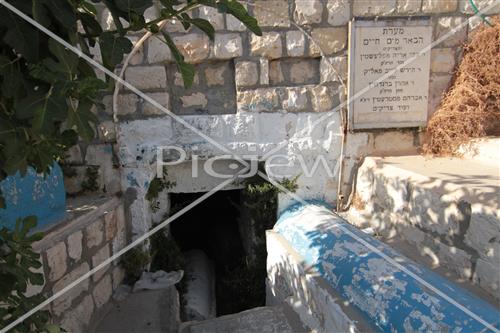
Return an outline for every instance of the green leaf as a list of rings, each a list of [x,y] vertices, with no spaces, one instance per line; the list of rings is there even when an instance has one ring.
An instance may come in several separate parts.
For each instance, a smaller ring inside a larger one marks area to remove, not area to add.
[[[22,89],[23,77],[23,73],[22,73],[19,65],[19,61],[11,60],[4,56],[0,55],[0,74],[2,82],[0,89],[2,95],[8,98],[12,98],[18,95]]]
[[[133,11],[137,13],[142,15],[146,9],[152,6],[153,4],[152,0],[115,0],[115,3],[120,10],[127,13],[131,11]]]
[[[54,85],[47,93],[41,92],[32,94],[19,101],[16,105],[16,115],[21,119],[33,118],[32,122],[33,130],[37,132],[49,132],[53,130],[55,122],[64,120],[66,115],[67,106],[65,97]]]
[[[131,52],[133,46],[131,41],[127,37],[117,36],[109,32],[105,32],[100,36],[99,41],[103,60],[103,64],[108,68],[114,70],[114,67],[122,61],[124,54]]]
[[[43,5],[42,1],[36,0],[34,0],[32,6],[32,10],[33,18],[38,22],[44,26],[49,28],[51,24],[51,20],[49,16],[47,8]]]
[[[77,110],[72,107],[69,108],[68,119],[68,123],[70,127],[76,126],[78,133],[84,141],[89,142],[94,138],[95,134],[93,126],[90,124],[97,123],[97,119],[95,115],[91,112],[92,103],[85,101],[80,101]]]
[[[184,57],[177,48],[174,43],[170,36],[167,33],[163,32],[162,33],[166,41],[164,41],[171,51],[178,68],[182,76],[184,82],[184,86],[187,88],[191,87],[194,79],[195,73],[195,69],[193,65],[185,62]]]
[[[220,12],[224,12],[232,15],[240,21],[250,30],[257,35],[259,36],[263,35],[256,19],[249,15],[245,7],[235,0],[220,0],[218,3],[218,8]]]
[[[72,31],[76,30],[77,16],[72,4],[67,0],[56,0],[58,1],[50,0],[45,0],[44,2],[51,12],[54,18],[58,21],[67,29]]]
[[[198,18],[193,18],[189,20],[191,21],[190,22],[201,30],[206,33],[210,40],[214,40],[214,37],[215,31],[213,27],[210,22],[204,19]]]
[[[67,73],[69,79],[73,78],[76,69],[78,65],[79,60],[78,56],[74,53],[68,50],[63,46],[59,43],[52,39],[50,39],[48,43],[50,52],[55,56],[61,65],[65,73]]]
[[[62,332],[60,327],[56,325],[52,324],[48,324],[45,326],[45,330],[49,333],[58,333]]]
[[[1,25],[8,28],[2,40],[29,61],[34,62],[38,60],[39,56],[39,34],[38,30],[22,19],[18,17],[12,12],[2,7],[3,10],[0,10]]]
[[[31,229],[35,228],[37,224],[37,220],[36,216],[31,215],[26,217],[22,220],[22,227],[21,234],[23,237],[28,234],[28,233]]]

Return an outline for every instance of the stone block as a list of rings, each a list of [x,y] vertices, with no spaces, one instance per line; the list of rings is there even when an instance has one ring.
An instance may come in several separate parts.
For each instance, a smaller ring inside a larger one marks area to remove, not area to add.
[[[109,245],[107,244],[100,249],[99,249],[96,253],[92,258],[92,268],[95,268],[100,264],[110,257],[110,252]],[[95,282],[99,281],[102,276],[106,273],[110,265],[106,265],[106,266],[95,272],[92,277],[94,282]]]
[[[110,298],[112,293],[112,284],[110,275],[105,275],[101,281],[95,285],[95,286],[92,293],[95,303],[96,307],[99,308],[106,304]]]
[[[254,16],[258,22],[260,27],[289,27],[290,25],[288,9],[289,10],[289,0],[256,0],[253,5],[253,10]]]
[[[295,0],[295,5],[294,18],[295,22],[301,25],[312,24],[316,24],[321,22],[323,10],[323,3],[319,0]]]
[[[115,124],[111,121],[103,121],[99,123],[98,128],[98,133],[99,139],[105,142],[112,142],[116,141],[116,133]]]
[[[412,132],[388,131],[374,136],[374,150],[373,154],[377,156],[381,155],[390,156],[394,156],[406,154],[417,154],[417,148],[414,142],[414,136]]]
[[[488,15],[493,15],[500,14],[500,3],[496,0],[475,0],[474,2],[479,10],[483,12],[483,14]],[[459,8],[460,12],[467,14],[474,14],[475,12],[471,5],[469,0],[459,0]],[[483,9],[488,8],[487,11]],[[496,5],[494,5],[495,3],[496,1]]]
[[[205,69],[205,77],[207,86],[220,86],[224,85],[225,81],[224,77],[227,66],[223,65],[219,65],[217,66],[209,67]]]
[[[328,0],[326,7],[328,14],[328,18],[327,20],[330,25],[335,26],[340,26],[345,25],[349,22],[351,14],[350,7],[350,2],[347,0]]]
[[[68,236],[67,240],[68,248],[68,254],[70,258],[78,262],[81,258],[82,250],[82,244],[83,234],[81,230],[75,232]]]
[[[452,73],[454,70],[456,62],[455,59],[455,50],[452,48],[440,48],[436,49],[432,49],[431,54],[431,73]]]
[[[430,78],[429,95],[428,118],[430,118],[434,112],[435,112],[441,101],[444,93],[446,92],[450,85],[452,79],[452,75],[448,74],[432,74]]]
[[[353,0],[353,16],[373,16],[388,15],[395,11],[396,5],[396,0],[386,0],[382,1],[378,0]]]
[[[188,95],[182,96],[181,95],[180,99],[182,103],[182,107],[186,108],[191,107],[199,107],[204,108],[207,106],[208,102],[206,95],[200,92],[199,92]]]
[[[255,56],[259,56],[264,57],[270,59],[280,58],[282,55],[282,44],[281,37],[280,33],[276,32],[264,32],[262,36],[259,36],[252,34],[250,43],[251,45],[251,54]]]
[[[465,24],[466,18],[456,16],[458,17],[441,17],[437,19],[434,30],[434,41],[444,37],[445,39],[437,46],[446,47],[450,47],[459,46],[463,44],[466,40],[467,36],[467,25]],[[463,26],[460,28],[458,27]]]
[[[58,316],[66,310],[71,307],[73,300],[83,293],[89,289],[89,279],[85,279],[70,289],[64,294],[53,301],[52,307],[54,314]],[[71,271],[67,274],[61,279],[55,283],[52,289],[53,294],[57,293],[65,288],[82,276],[89,272],[89,265],[85,262]]]
[[[115,211],[111,211],[104,215],[105,235],[105,241],[109,241],[115,237],[117,230],[117,224]]]
[[[112,254],[114,255],[115,254],[126,246],[127,242],[126,225],[125,227],[126,220],[125,222],[124,207],[120,206],[115,210],[117,224],[117,228],[116,235],[112,241]]]
[[[203,34],[195,33],[183,35],[172,38],[174,41],[180,52],[184,55],[186,62],[193,63],[198,63],[205,59],[209,56],[210,51],[209,42],[208,36]]]
[[[203,19],[207,20],[211,23],[215,30],[223,30],[224,28],[224,16],[223,14],[218,12],[219,11],[215,8],[206,6],[202,6],[199,10],[199,17]]]
[[[277,85],[284,82],[284,78],[281,66],[281,61],[277,60],[275,61],[270,61],[269,64],[269,82],[273,85]]]
[[[323,57],[320,62],[320,70],[319,68],[320,76],[320,83],[333,82],[340,82],[341,80],[347,84],[347,76],[348,68],[347,57],[343,56],[338,57],[329,57],[327,58]]]
[[[144,47],[143,45],[138,48],[138,49],[132,57],[129,62],[130,65],[138,65],[142,63],[144,58]],[[132,42],[133,46],[134,49],[139,39],[138,38],[138,37],[131,36],[127,36],[128,39]],[[126,53],[125,58],[129,55],[127,54]]]
[[[153,36],[148,39],[148,43],[147,60],[149,64],[161,63],[166,62],[172,61],[173,59],[171,52],[169,48],[164,41],[159,38],[163,38],[159,36]]]
[[[421,7],[422,3],[422,0],[397,0],[396,9],[397,7],[397,12],[400,14],[414,14],[420,12]]]
[[[95,144],[87,147],[85,159],[87,165],[99,166],[98,183],[102,185],[101,190],[109,194],[117,193],[121,188],[120,175],[119,171],[115,166],[113,162],[113,148],[111,144]]]
[[[457,10],[458,6],[457,0],[423,0],[422,5],[422,11],[425,13],[439,13],[454,12]]]
[[[286,98],[283,102],[283,109],[290,112],[295,112],[308,111],[308,95],[307,88],[303,87],[298,87],[294,88],[287,88],[287,94]]]
[[[142,90],[164,88],[166,87],[166,72],[164,66],[136,66],[134,67],[128,67],[125,73],[125,80],[133,86],[138,89]]]
[[[115,266],[112,272],[112,287],[115,291],[122,282],[125,277],[125,270],[121,267],[119,266]]]
[[[64,242],[59,242],[51,247],[47,249],[46,253],[48,266],[49,270],[49,281],[55,281],[62,277],[66,271],[67,267],[67,262],[66,264],[67,257],[66,246]]]
[[[63,317],[61,321],[61,327],[65,329],[66,332],[77,333],[81,333],[88,332],[88,326],[92,317],[94,310],[94,303],[91,296],[89,295],[84,297],[80,303],[72,310],[67,312]]]
[[[243,53],[242,43],[241,36],[235,33],[229,34],[216,34],[214,41],[214,54],[216,58],[221,59],[229,59],[241,56]]]
[[[154,93],[148,93],[147,95],[166,109],[170,111],[170,98],[168,93],[166,92],[158,92]],[[143,100],[143,113],[148,116],[159,115],[163,115],[167,114],[166,112],[147,101]]]
[[[247,61],[238,61],[235,65],[235,76],[236,86],[243,87],[247,86],[251,86],[257,84],[259,76],[258,75],[257,65],[255,62]]]
[[[286,34],[286,44],[287,52],[288,56],[295,57],[299,57],[304,55],[305,51],[305,36],[301,31],[295,30],[297,31],[288,31]]]
[[[117,98],[117,106],[116,115],[123,116],[135,113],[137,112],[137,104],[139,99],[137,95],[133,94],[119,94]],[[113,115],[113,95],[108,95],[103,97],[102,101],[104,105],[106,114]]]
[[[300,61],[296,63],[292,63],[290,67],[290,80],[292,83],[299,84],[310,83],[318,74],[318,67],[314,63],[310,61],[304,60],[305,61]]]
[[[80,164],[83,162],[82,153],[79,145],[78,144],[69,148],[67,152],[64,160],[65,164]]]
[[[259,81],[261,85],[268,85],[269,83],[269,60],[264,58],[261,58],[260,60],[259,58],[260,77],[260,81]]]
[[[238,92],[237,96],[238,110],[257,112],[265,112],[276,111],[280,106],[279,102],[278,89],[264,88],[261,88],[242,92]]]
[[[326,55],[331,55],[338,52],[343,50],[346,46],[347,42],[347,28],[343,27],[333,27],[331,28],[317,28],[313,29],[311,35],[316,44],[312,43],[310,45],[310,55],[315,56],[321,55],[320,49]]]
[[[333,92],[331,87],[327,86],[316,86],[311,89],[311,96],[312,110],[315,112],[324,112],[333,109],[334,105],[334,97],[335,93]]]
[[[89,250],[90,249],[96,246],[99,246],[102,242],[104,237],[103,232],[103,221],[104,220],[100,219],[85,227],[86,245]]]
[[[82,188],[81,184],[86,178],[86,174],[87,166],[69,166],[71,172],[75,173],[70,176],[64,176],[64,184],[65,190],[67,194],[76,194],[81,192]]]

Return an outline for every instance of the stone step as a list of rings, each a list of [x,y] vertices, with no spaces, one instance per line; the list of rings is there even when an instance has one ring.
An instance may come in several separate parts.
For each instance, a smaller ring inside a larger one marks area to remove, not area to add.
[[[461,278],[479,286],[496,299],[500,299],[500,274],[498,274],[498,263],[500,259],[500,205],[498,201],[500,194],[500,176],[498,166],[469,159],[449,158],[429,158],[421,156],[403,156],[405,157],[366,158],[358,172],[354,202],[348,218],[350,222],[360,227],[371,227],[379,237],[388,239],[397,237],[399,242],[403,241],[421,255],[431,258],[434,267],[445,267],[455,273]]]
[[[259,307],[244,311],[239,313],[227,315],[204,321],[195,321],[182,323],[178,333],[211,333],[215,332],[220,333],[290,333],[294,332],[301,333],[308,332],[305,328],[301,326],[295,314],[290,311],[284,306],[275,306],[271,307],[268,306],[264,307]]]

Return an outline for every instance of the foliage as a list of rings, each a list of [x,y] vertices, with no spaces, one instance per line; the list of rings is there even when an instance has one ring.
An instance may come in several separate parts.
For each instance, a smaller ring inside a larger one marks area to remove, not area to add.
[[[166,180],[165,177],[167,176],[166,171],[161,179],[157,177],[153,179],[149,185],[148,190],[144,198],[150,202],[151,211],[156,212],[159,208],[159,204],[157,200],[160,193],[166,189],[173,187],[177,183]]]
[[[166,235],[165,231],[161,230],[151,236],[151,271],[162,270],[168,272],[184,269],[185,263],[183,255],[179,247],[173,238]]]
[[[272,229],[277,219],[278,195],[283,191],[259,177],[248,179],[243,193],[241,214],[242,224],[248,227],[249,236],[252,240],[250,251],[252,255],[243,259],[239,266],[233,269],[228,269],[224,272],[217,296],[223,298],[223,313],[230,313],[239,312],[251,308],[265,305],[265,280],[267,275],[266,264],[266,253],[265,230]],[[288,190],[294,193],[297,189],[297,176],[292,179],[283,179],[279,183]]]
[[[19,171],[23,176],[30,165],[39,173],[48,173],[54,161],[64,157],[64,151],[75,144],[79,137],[88,142],[95,136],[94,124],[97,120],[91,109],[99,102],[99,91],[113,86],[109,77],[104,81],[97,78],[93,68],[84,60],[49,37],[5,7],[0,5],[0,180]],[[112,71],[132,49],[132,43],[125,35],[129,32],[145,29],[155,33],[159,32],[158,24],[166,19],[177,18],[187,30],[192,24],[214,39],[214,29],[208,21],[190,17],[189,11],[200,6],[215,7],[221,12],[230,14],[240,20],[254,33],[262,34],[256,20],[248,15],[245,8],[235,0],[160,0],[160,16],[149,21],[144,16],[145,9],[153,5],[153,0],[45,0],[8,0],[10,4],[91,57],[93,48],[101,51],[103,65]],[[186,62],[167,33],[162,32],[164,41],[171,51],[187,86],[193,82],[194,67]],[[98,13],[95,3],[105,7],[110,11],[116,29],[103,31],[97,17]],[[0,199],[0,208],[5,202]]]
[[[140,278],[143,272],[147,267],[147,265],[151,262],[151,258],[150,253],[140,248],[136,247],[131,249],[122,256],[120,263],[123,268],[124,268],[128,278],[134,281]]]
[[[39,240],[44,236],[40,233],[29,233],[36,225],[37,220],[35,216],[30,216],[23,219],[18,219],[14,229],[10,230],[4,227],[0,231],[0,328],[7,326],[10,322],[24,314],[42,302],[44,298],[40,295],[30,296],[25,295],[28,285],[39,286],[44,284],[44,279],[43,274],[34,272],[41,267],[40,255],[32,250],[32,243]],[[39,311],[34,314],[15,327],[14,332],[47,332],[51,333],[60,332],[60,329],[56,326],[48,323],[50,317],[48,311]]]

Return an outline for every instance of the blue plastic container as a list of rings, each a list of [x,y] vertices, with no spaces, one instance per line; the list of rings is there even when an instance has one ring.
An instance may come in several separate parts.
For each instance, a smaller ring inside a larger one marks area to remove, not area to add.
[[[51,170],[50,174],[44,176],[36,173],[33,168],[29,168],[25,175],[21,176],[19,172],[12,176],[8,176],[7,178],[0,182],[0,188],[5,201],[5,209],[0,209],[0,228],[5,227],[12,229],[15,225],[17,219],[32,215],[36,215],[38,220],[37,225],[37,229],[43,228],[52,223],[62,220],[65,216],[66,198],[62,171],[59,165],[55,163]]]

